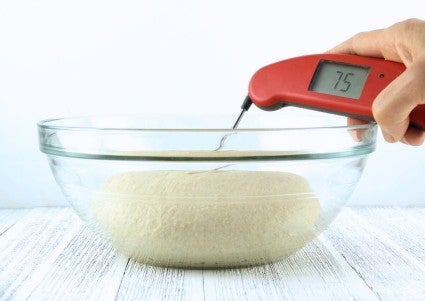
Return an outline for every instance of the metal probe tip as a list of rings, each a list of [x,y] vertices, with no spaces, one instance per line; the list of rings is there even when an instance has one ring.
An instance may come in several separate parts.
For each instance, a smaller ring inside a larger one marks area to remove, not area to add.
[[[246,111],[245,109],[242,109],[235,122],[233,126],[232,125],[232,129],[236,129],[238,126],[243,116]]]
[[[232,129],[236,129],[240,122],[245,112],[249,109],[252,104],[252,101],[249,96],[246,96],[241,106],[241,111],[236,120],[236,121],[233,126]]]
[[[250,107],[252,103],[252,102],[249,96],[246,96],[242,105],[241,108],[242,109],[237,118],[233,126],[232,125],[232,129],[236,129],[241,121],[244,114]],[[224,143],[228,136],[229,136],[233,133],[228,133],[221,138],[219,146],[214,150],[217,151],[221,149],[224,145]]]

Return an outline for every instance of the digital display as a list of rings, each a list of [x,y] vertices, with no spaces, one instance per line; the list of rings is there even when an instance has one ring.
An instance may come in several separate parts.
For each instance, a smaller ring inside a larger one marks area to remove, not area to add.
[[[355,99],[359,99],[360,97],[369,72],[369,67],[360,66],[324,60],[321,60],[319,63],[312,80],[309,86],[309,90],[327,94],[345,97]]]

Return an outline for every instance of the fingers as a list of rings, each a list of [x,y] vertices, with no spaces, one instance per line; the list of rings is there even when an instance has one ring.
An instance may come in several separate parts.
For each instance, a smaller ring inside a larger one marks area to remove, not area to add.
[[[425,103],[425,54],[423,50],[425,47],[425,21],[417,19],[409,19],[404,21],[397,23],[387,28],[360,33],[328,51],[331,53],[344,53],[368,56],[381,57],[389,60],[401,62],[406,65],[406,71],[395,80],[377,96],[373,103],[372,110],[375,119],[380,126],[384,137],[389,142],[395,142],[400,141],[407,144],[414,145],[419,145],[425,142],[425,133],[415,128],[409,126],[409,117],[410,113],[417,105]]]
[[[423,144],[425,140],[425,132],[419,129],[413,127],[409,127],[406,132],[402,140],[400,141],[402,142],[409,145],[415,146],[419,146]]]
[[[417,105],[425,103],[425,86],[424,82],[425,74],[425,59],[416,60],[411,66],[380,93],[375,100],[372,107],[372,111],[375,119],[380,126],[385,140],[389,142],[396,142],[401,141],[408,144],[418,145],[423,143],[424,135],[420,130],[409,127],[409,114]]]
[[[362,141],[364,136],[365,130],[363,129],[351,129],[350,128],[349,133],[352,137],[354,141],[358,142]],[[369,123],[368,121],[356,119],[357,118],[348,117],[347,120],[347,126],[351,127],[352,126],[360,125]]]

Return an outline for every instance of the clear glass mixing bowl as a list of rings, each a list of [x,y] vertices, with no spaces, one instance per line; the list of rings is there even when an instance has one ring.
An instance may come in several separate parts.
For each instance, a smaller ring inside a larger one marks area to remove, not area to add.
[[[195,120],[185,117],[110,116],[106,117],[86,117],[45,120],[38,123],[40,150],[46,154],[55,179],[75,212],[97,233],[123,253],[141,262],[154,265],[199,268],[246,266],[276,261],[292,254],[310,242],[330,224],[353,192],[365,166],[368,155],[375,150],[377,126],[373,123],[351,126],[345,126],[345,118],[320,118],[320,122],[292,121],[278,121],[283,127],[269,127],[272,118],[258,118],[238,129],[213,128],[209,124],[220,124],[211,115]],[[223,146],[217,149],[223,137]]]

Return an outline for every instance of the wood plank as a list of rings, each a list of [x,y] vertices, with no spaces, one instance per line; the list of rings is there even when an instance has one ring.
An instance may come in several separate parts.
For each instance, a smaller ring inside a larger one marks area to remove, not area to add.
[[[345,209],[339,216],[332,226],[327,230],[326,235],[330,240],[338,251],[377,296],[383,300],[425,300],[425,267],[420,260],[405,250],[390,238],[386,232],[376,227],[370,223],[364,218],[350,209]]]
[[[78,222],[78,218],[67,209],[49,209],[34,209],[20,219],[1,236],[0,245],[0,300],[9,300],[20,290],[21,286],[30,276],[36,268],[44,262],[48,258],[58,256],[62,250],[69,242],[75,234],[77,229],[82,226]]]
[[[124,300],[261,300],[379,300],[336,251],[329,251],[328,246],[322,240],[318,240],[287,259],[274,264],[238,269],[196,270],[169,269],[144,265],[131,261],[124,276],[117,299]]]
[[[202,270],[191,270],[166,268],[150,266],[138,263],[132,260],[130,260],[123,278],[120,289],[117,296],[117,300],[204,300]]]
[[[29,209],[0,209],[0,236],[5,232],[26,214],[31,210]]]
[[[86,227],[82,227],[69,243],[54,260],[43,266],[33,271],[32,275],[21,286],[21,290],[15,295],[18,300],[30,299],[34,300],[53,299],[60,295],[60,300],[115,300],[128,260],[128,258],[118,253]],[[64,296],[63,292],[67,292]]]
[[[322,234],[320,237],[292,256],[275,264],[268,266],[263,266],[256,268],[264,271],[253,270],[251,279],[255,283],[256,279],[256,275],[264,275],[264,277],[270,279],[266,282],[262,281],[255,284],[260,287],[260,291],[267,294],[275,288],[274,295],[278,298],[284,296],[287,291],[287,300],[378,300],[376,297],[338,253],[334,251],[332,246]],[[259,295],[258,299],[263,299],[268,297]],[[273,285],[262,287],[267,282]]]
[[[398,208],[398,212],[403,215],[410,219],[409,220],[417,225],[422,229],[424,228],[425,224],[425,207],[419,207],[421,208],[415,207],[410,207],[406,208]]]
[[[425,264],[425,210],[421,211],[420,209],[406,208],[357,208],[353,210],[370,224],[386,234],[392,241],[405,250],[424,264]],[[421,219],[417,217],[423,217]]]
[[[71,209],[54,209],[39,208],[20,213],[0,211],[0,221],[8,220],[6,229],[0,237],[0,300],[47,299],[72,300],[304,300],[425,300],[425,274],[423,233],[425,211],[401,208],[381,209],[344,209],[328,230],[302,250],[290,257],[277,263],[249,268],[213,270],[191,270],[153,267],[137,263],[118,253],[83,225]]]

